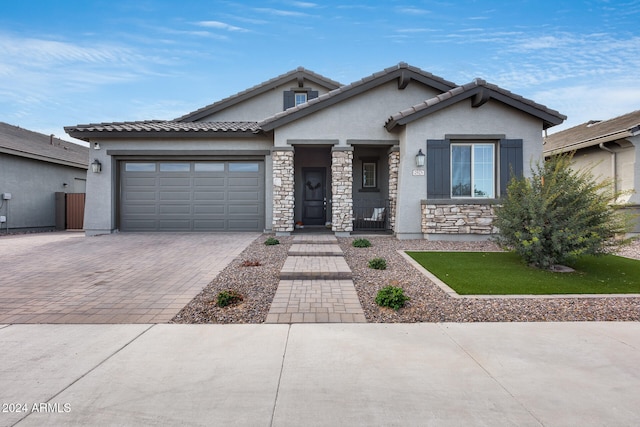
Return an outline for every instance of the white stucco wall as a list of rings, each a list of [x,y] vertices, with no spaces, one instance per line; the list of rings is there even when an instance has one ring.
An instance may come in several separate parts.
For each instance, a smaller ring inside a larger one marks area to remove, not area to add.
[[[394,134],[390,134],[383,126],[390,116],[413,105],[417,104],[440,93],[417,82],[412,82],[403,90],[399,91],[395,80],[386,84],[317,112],[291,123],[282,126],[274,131],[274,146],[287,146],[287,139],[338,140],[340,145],[346,145],[346,139],[392,140],[397,138]]]
[[[413,176],[413,170],[418,169],[415,165],[415,156],[421,148],[426,155],[426,140],[431,139],[445,139],[446,134],[466,135],[504,135],[508,139],[523,139],[523,173],[529,177],[531,166],[542,159],[542,122],[538,119],[493,100],[478,108],[471,108],[471,100],[466,100],[405,125],[406,129],[400,135],[400,164],[398,202],[396,226],[396,234],[401,238],[421,238],[421,200],[427,199],[427,176]],[[496,176],[496,184],[500,178]]]
[[[283,92],[298,89],[297,80],[293,79],[268,91],[202,119],[201,121],[259,121],[283,111],[284,107],[283,98]],[[328,92],[326,88],[319,86],[308,81],[304,81],[304,87],[319,92],[319,96]]]

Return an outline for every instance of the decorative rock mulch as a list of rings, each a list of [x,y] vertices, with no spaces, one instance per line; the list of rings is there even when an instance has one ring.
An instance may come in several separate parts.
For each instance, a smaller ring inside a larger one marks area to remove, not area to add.
[[[263,243],[269,236],[263,235],[253,242],[231,263],[197,296],[172,319],[172,323],[262,323],[266,318],[279,281],[279,274],[287,257],[287,253],[293,239],[292,237],[278,237],[279,245],[268,246]],[[243,296],[243,301],[237,305],[233,305],[222,308],[216,305],[217,296],[220,291],[233,289]]]
[[[422,240],[403,241],[386,237],[367,237],[372,243],[371,248],[352,248],[351,243],[355,237],[338,239],[353,274],[353,280],[368,322],[469,322],[556,321],[640,321],[640,298],[520,298],[456,299],[448,297],[444,292],[408,263],[397,251],[401,250],[493,251],[498,249],[495,244],[488,242],[437,242]],[[281,245],[267,246],[263,244],[268,236],[264,235],[257,239],[195,298],[174,317],[172,323],[261,323],[265,320],[279,281],[279,275],[292,242],[293,237],[278,237]],[[411,300],[398,311],[377,306],[374,300],[379,289],[390,284],[402,287]],[[219,291],[233,289],[245,296],[243,302],[239,305],[222,308],[216,306],[216,298]],[[632,245],[622,249],[619,254],[640,260],[640,240]],[[368,261],[378,256],[387,260],[387,270],[373,270],[368,267]],[[259,260],[260,266],[241,266]]]
[[[407,263],[397,250],[494,251],[500,249],[492,242],[437,242],[422,240],[401,241],[390,237],[368,237],[372,244],[370,248],[352,248],[352,238],[339,239],[347,261],[353,272],[353,280],[368,322],[447,322],[586,321],[640,321],[640,298],[523,298],[455,299],[448,296],[416,269]],[[400,286],[411,299],[404,307],[397,311],[377,306],[374,301],[378,290],[387,285]],[[378,256],[387,260],[387,270],[375,270],[368,268],[367,261]],[[624,249],[623,255],[640,259],[640,241]]]

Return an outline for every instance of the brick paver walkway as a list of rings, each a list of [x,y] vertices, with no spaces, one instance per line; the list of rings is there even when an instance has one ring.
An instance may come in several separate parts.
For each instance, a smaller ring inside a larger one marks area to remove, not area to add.
[[[334,235],[319,234],[296,235],[280,275],[280,281],[265,323],[284,323],[367,322],[352,280],[352,273],[345,260],[342,252]]]
[[[260,233],[123,233],[85,238],[83,233],[66,232],[62,233],[43,233],[0,237],[0,323],[161,323],[169,321],[254,240],[259,237]]]

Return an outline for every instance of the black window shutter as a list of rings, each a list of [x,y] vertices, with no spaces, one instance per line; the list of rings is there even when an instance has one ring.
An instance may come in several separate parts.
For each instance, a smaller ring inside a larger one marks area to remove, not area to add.
[[[427,199],[450,199],[450,140],[427,140]]]
[[[295,106],[295,92],[293,91],[284,91],[284,103],[283,101],[284,106],[284,110],[291,108]]]
[[[505,139],[500,141],[500,195],[502,196],[506,195],[507,187],[512,176],[519,177],[523,176],[523,141],[520,139]]]
[[[310,100],[318,97],[319,96],[319,92],[317,91],[308,91],[307,94],[307,100]]]

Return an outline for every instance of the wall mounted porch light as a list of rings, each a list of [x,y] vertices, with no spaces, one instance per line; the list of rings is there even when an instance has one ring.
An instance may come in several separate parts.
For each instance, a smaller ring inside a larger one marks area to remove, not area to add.
[[[419,167],[423,167],[425,164],[425,160],[426,156],[422,151],[420,148],[419,151],[417,155],[416,156],[416,166]]]
[[[92,164],[91,162],[91,169],[93,173],[100,173],[101,171],[101,166],[102,166],[99,160],[97,159],[96,158]]]

